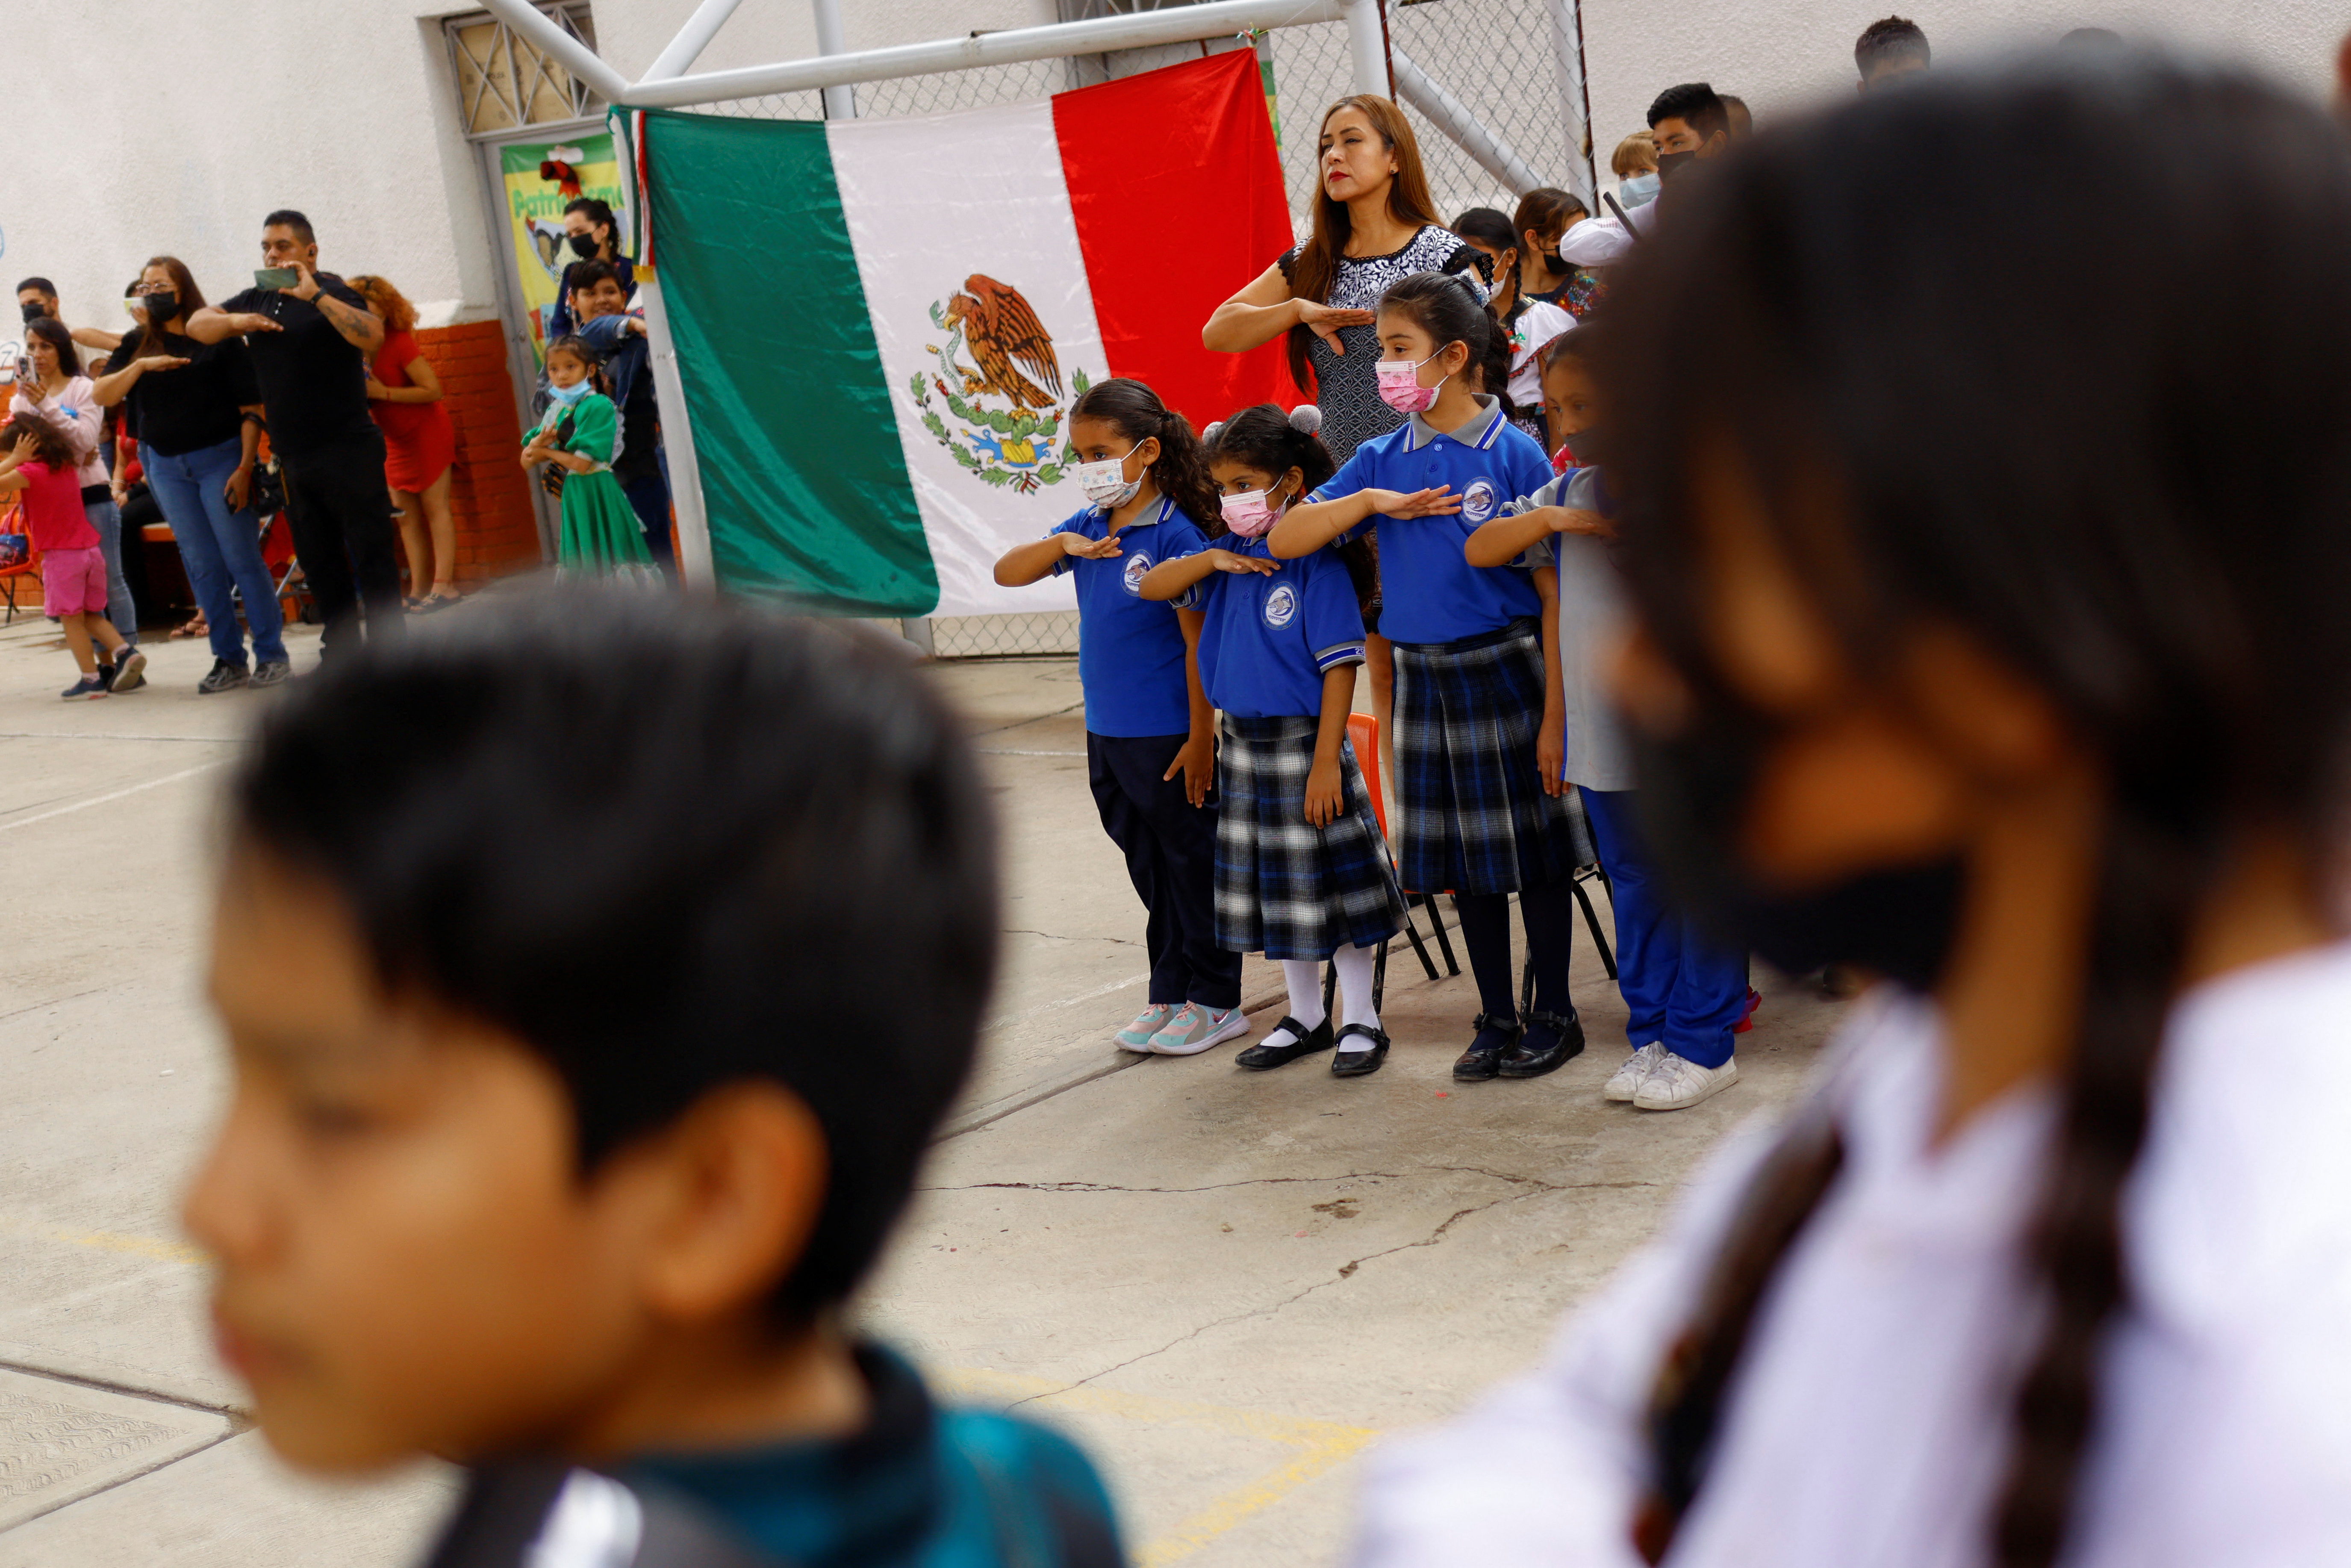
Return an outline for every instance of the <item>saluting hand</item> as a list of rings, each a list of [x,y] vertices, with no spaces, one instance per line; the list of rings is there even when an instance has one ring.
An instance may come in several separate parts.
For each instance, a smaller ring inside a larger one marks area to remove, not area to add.
[[[1374,320],[1374,313],[1367,309],[1336,308],[1313,301],[1301,299],[1297,301],[1300,320],[1325,342],[1334,354],[1344,355],[1344,350],[1340,337],[1340,328],[1366,324]]]
[[[1236,574],[1270,574],[1280,570],[1281,563],[1267,558],[1243,555],[1218,549],[1211,549],[1204,552],[1208,562],[1219,571]]]
[[[1107,535],[1098,539],[1092,539],[1081,534],[1070,532],[1060,535],[1065,555],[1078,559],[1104,559],[1120,557],[1123,552],[1114,535]]]
[[[1376,513],[1399,518],[1455,514],[1460,511],[1461,498],[1453,494],[1448,485],[1408,493],[1370,487],[1362,492]]]

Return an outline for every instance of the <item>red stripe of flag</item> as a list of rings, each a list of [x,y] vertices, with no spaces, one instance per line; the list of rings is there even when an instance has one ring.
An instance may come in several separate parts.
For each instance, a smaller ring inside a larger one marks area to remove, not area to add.
[[[1064,174],[1108,365],[1113,373],[1144,381],[1199,429],[1256,402],[1293,402],[1297,394],[1282,361],[1282,339],[1240,356],[1210,352],[1200,345],[1200,329],[1217,307],[1293,244],[1281,172],[1256,55],[1239,48],[1183,65],[1053,96],[1051,102]]]

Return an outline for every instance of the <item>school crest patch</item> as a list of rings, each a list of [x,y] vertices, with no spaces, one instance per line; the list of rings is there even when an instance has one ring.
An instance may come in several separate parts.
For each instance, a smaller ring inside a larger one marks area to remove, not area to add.
[[[1125,591],[1139,598],[1139,586],[1142,579],[1151,569],[1155,563],[1146,551],[1135,550],[1125,555],[1123,571],[1123,581]]]
[[[929,319],[946,335],[943,343],[925,345],[935,361],[934,371],[914,373],[908,383],[926,431],[967,471],[986,485],[1028,495],[1061,482],[1076,454],[1061,438],[1068,408],[1091,384],[1083,370],[1072,367],[1066,396],[1054,345],[1031,307],[1017,288],[981,275],[971,275],[962,289],[929,305]]]
[[[1499,494],[1497,488],[1489,479],[1482,476],[1471,482],[1462,494],[1461,515],[1468,523],[1480,524],[1491,517],[1499,507]]]
[[[1285,583],[1277,586],[1265,598],[1262,613],[1265,623],[1270,628],[1279,629],[1287,626],[1295,617],[1298,608],[1297,595],[1292,586]]]

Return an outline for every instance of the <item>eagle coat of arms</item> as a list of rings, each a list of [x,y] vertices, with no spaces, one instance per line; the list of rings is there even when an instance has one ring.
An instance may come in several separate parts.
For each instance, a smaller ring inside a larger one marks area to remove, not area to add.
[[[1073,368],[1067,396],[1051,340],[1031,307],[1017,288],[977,273],[967,277],[962,290],[929,306],[930,319],[946,337],[942,344],[925,345],[937,361],[933,371],[914,373],[909,383],[925,429],[981,482],[1026,495],[1059,482],[1075,454],[1061,434],[1069,404],[1089,387],[1084,371]]]

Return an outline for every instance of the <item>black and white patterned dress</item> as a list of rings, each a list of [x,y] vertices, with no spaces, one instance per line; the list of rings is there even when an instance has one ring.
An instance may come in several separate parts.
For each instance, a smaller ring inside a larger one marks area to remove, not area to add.
[[[1335,354],[1319,334],[1309,339],[1309,359],[1323,423],[1320,434],[1335,462],[1343,467],[1360,443],[1397,428],[1405,418],[1379,399],[1374,368],[1382,356],[1374,323],[1340,329],[1343,354]],[[1342,257],[1325,304],[1341,308],[1374,309],[1387,287],[1412,273],[1441,269],[1465,245],[1450,230],[1428,225],[1397,251],[1378,256]],[[1285,280],[1290,279],[1298,252],[1295,246],[1278,260]]]

